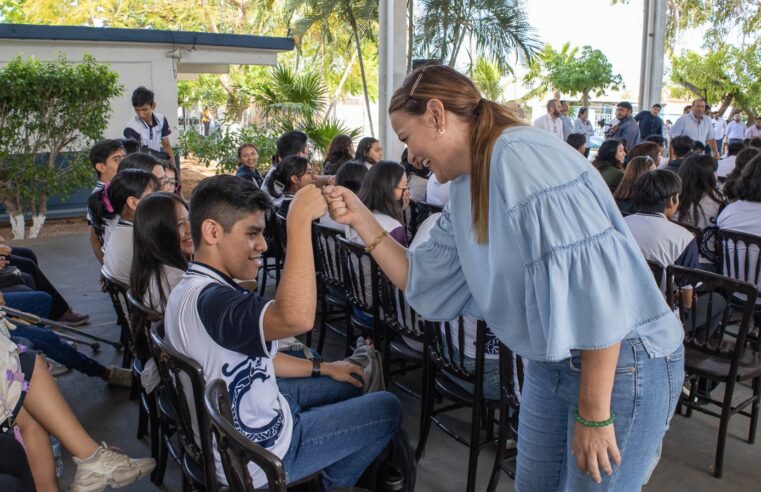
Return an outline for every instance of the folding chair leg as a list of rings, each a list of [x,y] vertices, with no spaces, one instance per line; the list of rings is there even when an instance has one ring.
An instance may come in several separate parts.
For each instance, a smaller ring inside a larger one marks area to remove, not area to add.
[[[419,438],[416,450],[416,461],[420,460],[424,452],[425,446],[430,432],[432,415],[434,406],[434,399],[435,397],[433,387],[434,387],[433,380],[434,371],[426,357],[424,361],[423,378],[423,393],[421,401],[421,412]]]

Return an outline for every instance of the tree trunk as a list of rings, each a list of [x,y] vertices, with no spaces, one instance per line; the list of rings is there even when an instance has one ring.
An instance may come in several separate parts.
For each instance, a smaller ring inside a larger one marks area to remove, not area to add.
[[[344,2],[344,7],[347,11],[347,13],[355,40],[363,87],[364,95],[370,128],[371,137],[374,137],[374,129],[371,110],[368,88],[361,47],[361,43],[358,30],[357,22],[352,9],[348,2]]]
[[[46,218],[47,204],[47,192],[42,192],[33,205],[32,225],[29,230],[29,238],[37,238]]]
[[[582,106],[584,107],[588,107],[589,105],[589,91],[583,91],[582,94]]]
[[[25,231],[25,224],[23,212],[23,207],[20,200],[20,195],[18,192],[17,183],[10,182],[2,183],[2,202],[6,209],[11,226],[12,237],[15,241],[24,239]]]
[[[412,70],[412,62],[414,54],[414,0],[408,0],[408,30],[407,63],[407,68],[406,73],[410,73]]]
[[[725,113],[731,103],[733,99],[733,94],[730,93],[726,93],[721,102],[721,104],[718,110],[717,111],[721,117]]]
[[[704,93],[697,87],[689,82],[684,80],[678,80],[677,83],[697,96],[701,98],[706,99],[706,97]]]

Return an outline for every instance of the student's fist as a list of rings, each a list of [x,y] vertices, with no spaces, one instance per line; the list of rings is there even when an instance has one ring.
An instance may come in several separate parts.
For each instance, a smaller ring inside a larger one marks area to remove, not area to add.
[[[289,217],[294,216],[299,221],[303,220],[309,222],[316,220],[326,214],[328,210],[326,201],[324,196],[322,190],[311,184],[298,191],[295,195],[289,209]]]
[[[339,186],[325,186],[325,194],[328,205],[331,218],[338,223],[354,227],[361,219],[363,213],[369,212],[359,198],[349,189]]]

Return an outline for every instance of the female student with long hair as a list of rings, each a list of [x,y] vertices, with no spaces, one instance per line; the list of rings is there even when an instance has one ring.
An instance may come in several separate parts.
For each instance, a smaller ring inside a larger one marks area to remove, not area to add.
[[[109,186],[92,195],[97,195],[104,204],[107,212],[106,218],[110,218],[118,214],[119,218],[105,246],[103,272],[109,276],[129,286],[133,252],[133,226],[135,218],[135,213],[141,199],[160,189],[160,182],[154,175],[146,171],[138,169],[128,169],[119,172]],[[93,222],[97,220],[94,215]]]
[[[708,155],[694,153],[685,159],[678,172],[682,184],[679,199],[679,206],[676,216],[677,220],[698,227],[702,229],[709,226],[715,225],[719,213],[725,202],[725,198],[717,189],[717,178],[716,171],[718,167],[718,161],[713,157]]]
[[[352,138],[346,135],[340,134],[333,138],[329,146],[323,165],[322,175],[335,175],[344,163],[354,158],[354,151]]]
[[[655,162],[651,157],[641,155],[630,160],[626,169],[624,176],[613,195],[619,208],[622,213],[634,213],[633,196],[633,187],[638,177],[648,171],[655,170],[657,166]]]
[[[383,153],[380,141],[372,137],[364,137],[359,142],[356,149],[356,160],[365,164],[368,169],[378,162],[383,159]]]
[[[448,320],[464,314],[483,318],[497,337],[527,362],[521,404],[516,482],[517,490],[612,490],[621,483],[636,490],[646,482],[658,459],[660,447],[683,384],[683,330],[663,298],[605,183],[577,151],[546,133],[526,126],[504,106],[483,98],[471,80],[447,66],[427,66],[414,70],[392,97],[389,111],[394,131],[408,147],[410,161],[425,162],[441,181],[451,181],[450,202],[431,232],[431,238],[412,253],[391,238],[363,203],[347,189],[330,187],[325,190],[333,218],[354,228],[389,279],[404,290],[411,307],[430,320]]]
[[[278,163],[271,180],[267,184],[267,191],[273,200],[273,204],[279,208],[278,213],[286,217],[290,204],[296,192],[306,186],[315,182],[314,176],[314,172],[310,163],[306,158],[294,155],[291,155],[286,157]]]
[[[612,193],[616,191],[617,188],[624,176],[624,161],[626,157],[626,148],[620,140],[616,139],[609,139],[602,143],[594,160],[593,164],[598,170]]]

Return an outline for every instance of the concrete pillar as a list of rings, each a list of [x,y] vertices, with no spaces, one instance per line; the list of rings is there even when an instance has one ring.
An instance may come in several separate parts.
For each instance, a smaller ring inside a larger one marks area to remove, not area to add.
[[[644,0],[643,30],[639,98],[639,110],[648,110],[653,104],[661,102],[661,97],[663,85],[665,46],[665,36],[667,7],[666,0]]]
[[[380,0],[379,6],[379,138],[384,150],[384,158],[398,162],[405,147],[397,138],[391,127],[387,112],[390,100],[395,89],[400,86],[406,75],[407,25],[407,0]]]

